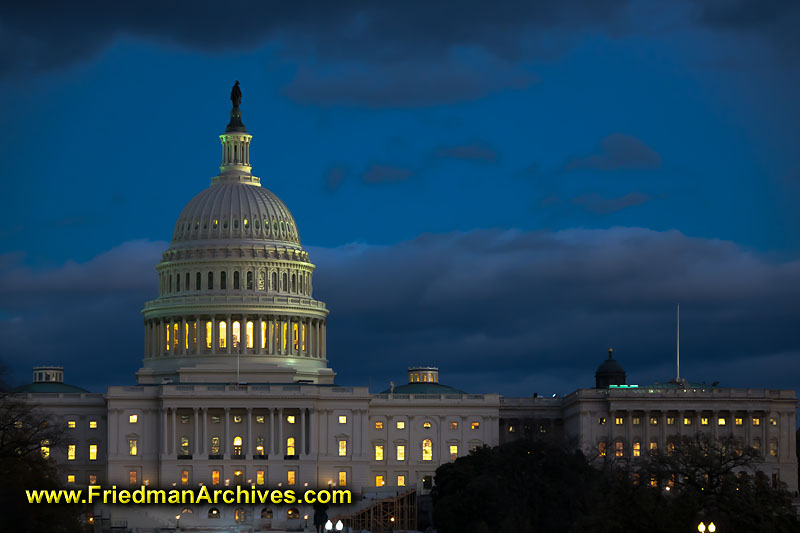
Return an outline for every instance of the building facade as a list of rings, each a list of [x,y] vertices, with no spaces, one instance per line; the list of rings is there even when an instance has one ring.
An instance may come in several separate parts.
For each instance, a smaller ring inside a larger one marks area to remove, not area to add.
[[[763,450],[764,470],[796,492],[795,421],[796,396],[794,390],[726,389],[678,382],[645,387],[626,386],[623,368],[610,356],[598,370],[596,388],[578,390],[564,398],[509,398],[494,394],[469,394],[440,383],[436,367],[410,367],[408,383],[374,395],[365,387],[338,387],[335,372],[329,367],[326,346],[327,306],[313,297],[314,266],[300,240],[297,225],[288,208],[250,172],[250,134],[246,131],[236,99],[229,124],[221,136],[222,162],[209,187],[193,198],[178,217],[171,243],[158,266],[158,297],[144,305],[144,360],[135,385],[109,387],[106,394],[92,394],[63,384],[63,372],[56,367],[34,369],[34,383],[17,391],[67,425],[68,453],[56,456],[68,483],[78,485],[178,487],[253,485],[266,487],[346,487],[359,499],[394,492],[430,489],[436,468],[478,447],[545,433],[559,434],[589,454],[635,457],[647,450],[665,449],[675,437],[703,431],[715,436],[732,435]],[[240,528],[298,527],[311,506],[242,506],[236,509],[207,505],[187,508],[181,516],[181,528],[201,530],[238,524]],[[133,527],[174,527],[174,509],[107,507],[95,511],[109,523]]]

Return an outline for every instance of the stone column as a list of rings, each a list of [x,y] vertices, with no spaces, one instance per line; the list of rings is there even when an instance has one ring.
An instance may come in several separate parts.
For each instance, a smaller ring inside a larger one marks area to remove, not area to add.
[[[185,316],[182,317],[181,332],[180,345],[180,349],[179,353],[184,354],[188,354],[188,341],[189,335],[188,326],[188,322]]]
[[[247,449],[245,450],[245,454],[251,454],[251,455],[255,453],[255,439],[253,438],[252,425],[252,408],[248,407],[246,410],[247,422]]]
[[[199,423],[198,412],[198,408],[194,407],[193,410],[193,444],[192,448],[193,458],[196,459],[196,455],[200,454],[199,441],[198,443],[199,431],[198,425]]]
[[[274,447],[275,439],[275,430],[274,432],[275,425],[273,421],[274,409],[270,408],[268,409],[269,423],[269,432],[268,434],[269,438],[269,442],[268,451],[270,458],[273,458],[275,451],[275,445]]]
[[[361,438],[360,438],[363,431],[361,420],[361,412],[358,408],[351,411],[353,418],[353,425],[352,423],[353,430],[352,435],[353,439],[353,459],[358,458],[365,452],[362,448]],[[388,453],[389,444],[387,441],[386,445],[387,449]]]
[[[224,442],[222,446],[221,452],[223,456],[227,454],[231,447],[228,442],[230,437],[230,418],[229,414],[230,408],[226,407],[224,409],[225,426],[224,429]]]
[[[317,440],[317,426],[319,422],[318,412],[314,408],[310,408],[309,411],[310,420],[309,425],[309,453],[312,458],[316,459],[318,451]]]
[[[326,321],[323,320],[321,327],[321,336],[322,338],[320,348],[321,346],[321,355],[324,360],[327,354],[326,341]]]
[[[278,332],[276,340],[277,340],[276,355],[284,355],[283,347],[284,331],[284,326],[282,317],[276,315],[276,320],[278,327]]]
[[[232,315],[228,314],[226,318],[227,322],[226,329],[226,353],[231,355],[232,351],[232,328],[233,330],[232,323]],[[240,331],[240,337],[241,335],[241,329]]]
[[[217,353],[219,349],[219,343],[218,324],[216,316],[212,316],[212,345],[211,349],[212,353]]]
[[[283,440],[283,408],[278,408],[277,425],[278,423],[278,453],[281,458],[285,455],[285,451]]]
[[[173,456],[177,455],[176,444],[177,437],[176,428],[177,408],[172,408],[172,417],[171,421],[172,431],[172,454]]]
[[[301,429],[301,433],[299,450],[299,454],[302,458],[306,456],[306,426],[305,428],[306,420],[306,409],[302,408],[300,411],[301,415],[300,420]]]
[[[202,418],[202,441],[200,449],[200,453],[206,454],[208,443],[208,436],[207,432],[208,426],[208,408],[201,408]]]
[[[259,315],[257,320],[253,321],[254,336],[254,354],[261,354],[261,347],[263,335],[262,334],[262,326],[263,320],[261,316]]]

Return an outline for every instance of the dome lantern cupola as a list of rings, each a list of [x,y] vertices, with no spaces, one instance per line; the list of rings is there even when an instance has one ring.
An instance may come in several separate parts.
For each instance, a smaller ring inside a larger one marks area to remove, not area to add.
[[[231,98],[233,106],[230,113],[231,119],[227,126],[224,134],[220,135],[222,146],[222,161],[220,167],[220,174],[212,180],[212,183],[231,181],[237,181],[255,185],[260,183],[260,179],[251,174],[250,155],[250,143],[253,137],[247,131],[241,119],[242,114],[239,106],[241,102],[241,91],[237,80],[231,92]]]

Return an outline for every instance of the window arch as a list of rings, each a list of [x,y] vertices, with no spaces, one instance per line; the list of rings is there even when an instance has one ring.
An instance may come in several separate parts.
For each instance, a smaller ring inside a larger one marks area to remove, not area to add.
[[[240,523],[245,521],[246,519],[246,512],[244,508],[236,508],[234,514],[235,521]]]
[[[297,281],[296,274],[292,273],[291,278],[291,290],[292,292],[296,292],[297,286]]]
[[[193,510],[190,508],[186,507],[182,509],[181,514],[193,514]]]
[[[185,290],[188,291],[190,290],[190,276],[188,272],[185,275]]]
[[[270,290],[275,291],[277,291],[277,273],[273,271],[271,274]]]
[[[233,321],[232,326],[232,347],[239,347],[241,343],[241,326],[239,321]]]
[[[287,274],[285,271],[283,274],[282,272],[282,277],[281,290],[284,291],[288,291],[288,279]]]
[[[227,329],[227,325],[225,321],[219,321],[219,348],[226,348],[227,344],[227,335],[226,331]]]
[[[218,436],[212,436],[211,438],[210,453],[212,455],[219,455],[220,453],[220,437]]]
[[[200,290],[201,288],[201,274],[202,273],[198,272],[196,274],[196,283],[195,290]]]
[[[233,275],[233,289],[235,290],[239,290],[240,286],[240,276],[238,271],[235,271]]]
[[[208,518],[213,519],[217,519],[221,518],[221,515],[219,509],[215,508],[211,508],[208,512]]]
[[[227,272],[223,270],[220,274],[220,289],[222,290],[226,290],[227,284]]]
[[[208,290],[213,290],[214,286],[214,275],[212,271],[208,271],[208,281],[207,285]]]
[[[432,461],[433,457],[432,456],[432,440],[427,438],[422,441],[422,461]]]
[[[272,519],[273,517],[273,512],[270,507],[266,507],[261,510],[261,518],[264,519]]]
[[[242,437],[240,436],[235,436],[233,440],[233,451],[234,455],[242,455]]]
[[[173,287],[172,282],[173,284],[173,278],[171,273],[169,276],[169,287],[167,292],[173,292]]]
[[[294,437],[289,437],[288,439],[287,437],[286,448],[286,455],[293,456],[296,454],[295,439]]]
[[[287,512],[287,519],[299,519],[300,517],[299,511],[295,508],[290,508]]]
[[[254,286],[254,278],[253,273],[252,271],[248,271],[246,277],[246,289],[249,290],[253,290]]]
[[[176,292],[180,292],[181,288],[181,276],[179,272],[177,275],[176,273]]]

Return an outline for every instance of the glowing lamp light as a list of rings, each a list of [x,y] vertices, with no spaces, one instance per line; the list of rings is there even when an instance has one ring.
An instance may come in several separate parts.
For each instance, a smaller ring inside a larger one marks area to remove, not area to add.
[[[325,524],[324,528],[325,528],[326,531],[331,531],[333,528],[333,524],[330,519]]]
[[[341,520],[338,520],[336,524],[335,529],[337,531],[342,531],[344,526]]]
[[[707,527],[702,521],[698,526],[697,528],[699,533],[704,533],[707,531],[710,533],[715,533],[716,529],[716,525],[712,522],[710,522]]]
[[[705,533],[706,529],[706,527],[704,523],[702,522],[698,525],[697,529],[699,533]]]
[[[308,518],[308,514],[305,514],[304,516],[304,520],[307,520]]]

